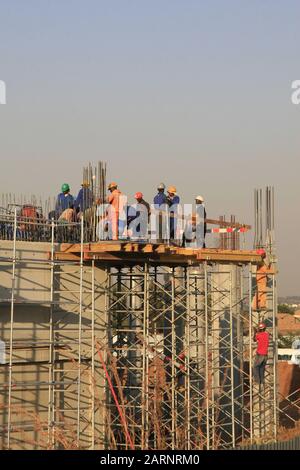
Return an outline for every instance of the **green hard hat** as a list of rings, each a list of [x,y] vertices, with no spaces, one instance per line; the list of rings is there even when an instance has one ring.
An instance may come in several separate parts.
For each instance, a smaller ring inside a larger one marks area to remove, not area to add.
[[[62,192],[66,192],[70,190],[69,184],[65,183],[63,184],[62,185],[61,190]]]

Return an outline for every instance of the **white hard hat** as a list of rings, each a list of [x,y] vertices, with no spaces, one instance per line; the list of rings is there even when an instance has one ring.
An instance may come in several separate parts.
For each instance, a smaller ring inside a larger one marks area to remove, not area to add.
[[[164,183],[160,183],[157,188],[158,189],[165,189],[165,184]]]
[[[199,195],[194,199],[198,201],[204,202],[204,198],[200,195]]]

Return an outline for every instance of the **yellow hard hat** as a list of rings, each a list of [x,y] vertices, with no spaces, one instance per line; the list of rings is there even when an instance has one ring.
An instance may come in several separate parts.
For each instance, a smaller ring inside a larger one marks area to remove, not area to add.
[[[110,189],[118,186],[117,183],[113,182],[112,182],[108,185],[108,189]]]
[[[169,186],[167,190],[168,193],[172,193],[176,194],[177,190],[175,186]]]
[[[90,184],[88,180],[83,180],[82,185],[82,186],[86,187],[90,186]]]

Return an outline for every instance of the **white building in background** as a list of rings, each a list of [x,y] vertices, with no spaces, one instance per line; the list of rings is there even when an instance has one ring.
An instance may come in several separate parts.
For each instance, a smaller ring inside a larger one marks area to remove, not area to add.
[[[290,364],[299,365],[300,367],[300,340],[298,337],[292,344],[292,348],[278,348],[278,360],[286,361]]]

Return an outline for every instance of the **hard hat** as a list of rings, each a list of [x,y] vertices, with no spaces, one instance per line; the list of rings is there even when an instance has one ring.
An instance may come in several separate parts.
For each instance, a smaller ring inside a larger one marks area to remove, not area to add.
[[[164,183],[160,183],[157,188],[158,189],[163,189],[164,191],[165,187],[165,184]]]
[[[199,195],[194,199],[197,201],[199,201],[204,202],[204,198],[200,195]]]
[[[255,251],[257,252],[256,253],[262,256],[263,257],[267,256],[266,255],[266,251],[263,249],[259,249]]]
[[[175,194],[177,190],[175,186],[169,186],[167,190],[168,193],[173,193]]]
[[[108,189],[110,189],[118,186],[117,183],[113,182],[112,182],[108,185]]]
[[[137,199],[142,199],[143,198],[143,194],[140,192],[136,192],[134,196],[136,200]]]
[[[69,184],[65,183],[63,184],[62,185],[61,190],[64,194],[64,192],[68,192],[70,189]]]
[[[265,329],[266,327],[265,322],[264,324],[263,322],[259,324],[258,327],[260,329]]]
[[[82,185],[82,186],[89,187],[90,185],[89,181],[87,180],[83,180]]]

